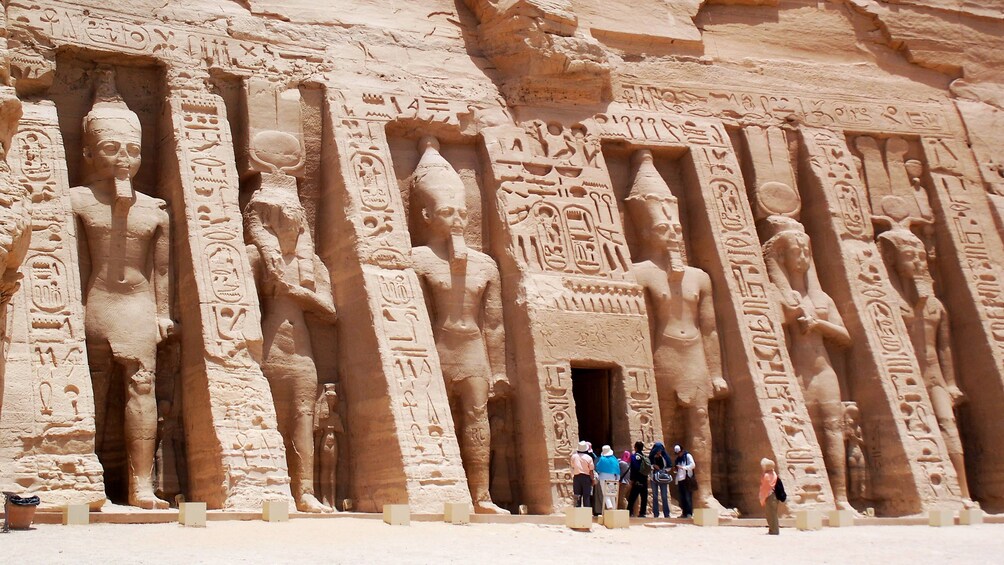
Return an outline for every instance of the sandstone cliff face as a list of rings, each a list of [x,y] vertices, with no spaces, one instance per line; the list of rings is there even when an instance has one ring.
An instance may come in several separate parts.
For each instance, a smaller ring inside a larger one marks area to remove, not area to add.
[[[996,0],[632,0],[610,4],[575,0],[355,0],[329,5],[308,0],[162,1],[9,0],[6,4],[7,72],[0,136],[12,180],[4,191],[4,299],[11,293],[0,404],[0,488],[42,494],[43,504],[156,501],[137,494],[135,462],[153,458],[152,487],[164,501],[178,494],[221,508],[254,508],[268,498],[288,498],[313,511],[313,480],[324,503],[370,511],[398,501],[432,512],[444,501],[471,499],[483,512],[528,505],[533,512],[555,512],[572,497],[570,457],[581,439],[623,451],[635,441],[681,443],[698,457],[699,505],[759,512],[756,490],[759,458],[776,458],[795,507],[874,508],[892,516],[963,503],[1004,510],[1004,419],[1004,344],[1001,264],[1004,254],[1004,11]],[[156,338],[130,337],[157,350],[155,387],[134,380],[133,358],[98,340],[101,307],[143,320],[134,288],[158,284],[152,271],[105,302],[90,303],[92,271],[156,258],[132,209],[101,200],[102,186],[123,188],[126,176],[137,194],[162,200],[169,222],[169,319]],[[93,157],[105,141],[128,147],[121,127],[84,128],[102,76],[110,76],[126,110],[140,126],[133,173],[97,171]],[[106,246],[78,200],[85,188],[123,224],[120,246]],[[449,198],[426,184],[431,159]]]

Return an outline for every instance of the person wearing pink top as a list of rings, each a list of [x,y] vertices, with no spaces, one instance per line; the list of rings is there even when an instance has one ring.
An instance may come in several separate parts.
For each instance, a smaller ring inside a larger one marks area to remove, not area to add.
[[[778,516],[778,501],[775,495],[775,488],[778,478],[775,469],[775,463],[771,460],[764,457],[761,461],[762,474],[759,492],[759,497],[761,504],[765,509],[768,526],[768,534],[773,535],[779,535]]]
[[[587,442],[581,440],[578,445],[578,451],[572,455],[570,460],[573,479],[573,491],[576,500],[575,505],[578,507],[592,508],[592,490],[594,467],[594,462],[592,457],[589,453],[590,448]]]

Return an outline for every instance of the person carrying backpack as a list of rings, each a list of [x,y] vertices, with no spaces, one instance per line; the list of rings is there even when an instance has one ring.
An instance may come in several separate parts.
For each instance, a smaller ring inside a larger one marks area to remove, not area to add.
[[[762,458],[761,463],[762,473],[759,492],[759,497],[761,504],[765,509],[769,535],[779,535],[778,512],[779,495],[785,498],[783,485],[775,470],[775,464],[770,458]]]
[[[692,484],[694,483],[694,473],[695,463],[693,458],[690,453],[682,449],[679,445],[674,445],[674,452],[677,456],[675,461],[676,471],[676,482],[678,490],[678,499],[682,510],[681,518],[692,518],[693,510],[693,504],[692,500],[693,496]]]
[[[640,497],[640,510],[637,517],[645,517],[647,510],[648,486],[649,476],[651,475],[652,467],[651,463],[644,453],[644,444],[639,441],[634,444],[635,451],[631,457],[630,479],[631,483],[628,505],[629,510],[633,513],[635,501]]]
[[[668,500],[668,487],[672,480],[670,469],[672,460],[668,454],[663,443],[655,442],[648,456],[653,469],[651,476],[652,505],[653,517],[658,518],[660,508],[659,499],[661,495],[664,518],[670,518],[670,506]]]

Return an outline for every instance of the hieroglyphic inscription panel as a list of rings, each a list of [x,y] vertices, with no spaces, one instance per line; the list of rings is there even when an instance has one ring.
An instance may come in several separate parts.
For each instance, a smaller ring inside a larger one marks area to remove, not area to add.
[[[191,261],[180,269],[193,279],[190,285],[184,274],[179,285],[185,357],[185,391],[204,390],[203,394],[186,394],[185,406],[190,465],[201,472],[191,474],[192,490],[212,506],[259,507],[263,496],[289,496],[285,457],[269,389],[258,365],[261,355],[260,314],[243,241],[242,222],[238,204],[238,183],[231,136],[225,107],[220,97],[200,91],[176,91],[167,99],[165,121],[173,138],[173,154],[164,157],[176,163],[177,175],[169,178],[172,199],[175,234],[187,248],[180,261]],[[192,429],[199,423],[210,428]]]
[[[600,151],[599,138],[582,124],[568,126],[558,123],[535,120],[518,127],[497,127],[485,129],[484,135],[494,174],[501,185],[497,194],[497,212],[508,236],[509,251],[524,272],[623,279],[631,266],[616,201]]]
[[[873,239],[872,223],[862,183],[843,135],[826,129],[803,127],[800,131],[812,178],[806,183],[819,192],[818,198],[827,204],[831,225],[828,234],[837,239],[832,247],[841,251],[830,259],[829,265],[839,266],[843,276],[827,278],[835,295],[851,297],[840,312],[848,323],[855,346],[851,356],[859,379],[855,398],[862,407],[863,417],[891,421],[894,425],[880,426],[884,436],[896,432],[906,461],[894,461],[898,452],[887,452],[883,456],[886,473],[873,472],[873,481],[895,480],[899,499],[914,504],[918,512],[923,504],[958,500],[960,492],[954,469],[948,461],[947,454],[905,324],[900,313],[897,298],[885,271],[879,251]],[[902,477],[893,477],[892,469],[901,469],[907,464],[914,483],[907,491]]]
[[[25,346],[30,368],[30,397],[16,402],[12,394],[6,407],[5,420],[31,424],[19,430],[21,451],[14,459],[11,477],[18,487],[41,496],[46,507],[74,504],[101,505],[105,498],[102,468],[94,452],[95,432],[94,401],[85,345],[75,227],[72,217],[64,152],[55,106],[25,103],[25,114],[11,143],[9,158],[14,179],[28,189],[33,203],[30,249],[24,261],[22,291],[15,296],[15,309],[24,315],[13,317],[26,322]]]
[[[462,467],[442,464],[451,461],[460,461],[460,453],[451,414],[447,407],[445,388],[428,316],[424,306],[420,284],[412,270],[393,270],[364,266],[366,285],[375,291],[370,294],[371,308],[378,313],[381,327],[378,332],[385,374],[390,376],[389,397],[395,401],[394,409],[399,437],[403,438],[402,445],[403,467],[412,486],[410,493],[435,500],[459,492],[465,497],[466,483]],[[450,492],[441,491],[434,493],[422,488],[435,485],[446,487]],[[420,498],[412,503],[424,503]]]
[[[746,89],[720,89],[699,84],[653,85],[624,83],[617,98],[617,103],[610,112],[612,118],[623,121],[628,115],[619,113],[617,106],[621,105],[627,110],[718,118],[736,124],[780,125],[793,122],[815,127],[861,131],[915,134],[940,134],[961,132],[961,125],[951,106],[945,104],[908,102],[882,103],[850,97],[828,97]],[[630,120],[637,126],[636,116]]]
[[[42,5],[32,0],[13,0],[7,7],[12,37],[16,43],[81,47],[130,55],[149,56],[184,67],[202,63],[214,68],[237,73],[259,72],[263,69],[277,70],[276,61],[282,61],[283,72],[306,73],[322,61],[322,52],[314,50],[302,43],[294,44],[279,41],[275,38],[269,43],[235,39],[222,30],[214,31],[208,25],[196,28],[171,23],[150,21],[141,23],[113,11],[94,7],[84,8],[73,3],[51,0]]]

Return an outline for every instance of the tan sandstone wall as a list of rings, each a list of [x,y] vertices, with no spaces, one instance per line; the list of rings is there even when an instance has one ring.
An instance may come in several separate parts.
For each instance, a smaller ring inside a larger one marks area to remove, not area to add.
[[[384,503],[409,503],[414,510],[438,511],[444,501],[471,500],[478,511],[558,512],[572,499],[569,457],[582,439],[611,446],[618,455],[636,441],[681,443],[698,458],[699,505],[756,515],[760,458],[774,458],[790,494],[789,507],[851,508],[895,516],[975,503],[1004,512],[1004,287],[1004,59],[1004,16],[997,0],[632,0],[613,4],[575,0],[449,0],[312,2],[308,0],[160,1],[10,0],[4,3],[7,72],[0,73],[3,210],[4,367],[0,374],[0,488],[39,494],[49,508],[70,502],[163,507],[180,494],[216,508],[253,509],[269,498],[291,498],[303,511],[379,510]],[[103,140],[127,149],[105,170],[95,158]],[[116,288],[111,299],[92,298],[93,281]]]

